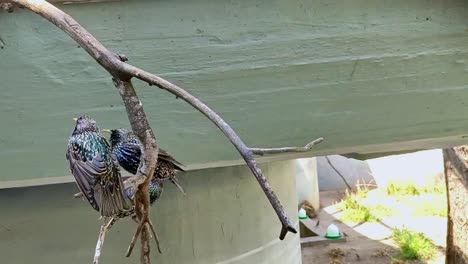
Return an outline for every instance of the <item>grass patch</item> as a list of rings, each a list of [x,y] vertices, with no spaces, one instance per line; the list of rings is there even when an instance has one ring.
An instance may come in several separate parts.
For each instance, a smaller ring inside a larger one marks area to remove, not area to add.
[[[340,216],[341,220],[350,221],[362,222],[363,221],[367,222],[368,221],[374,221],[379,220],[373,216],[368,208],[361,204],[361,200],[367,196],[368,188],[359,186],[355,192],[349,192],[347,189],[345,196],[337,206],[337,208],[343,210],[343,214]]]
[[[416,197],[411,197],[402,201],[405,205],[412,209],[412,215],[419,216],[437,216],[446,217],[448,212],[446,196],[439,194],[433,195],[427,195]],[[410,198],[415,198],[411,200]]]
[[[385,193],[390,196],[396,197],[396,199],[406,206],[411,209],[412,215],[419,216],[447,216],[447,211],[446,188],[443,183],[435,184],[418,185],[411,181],[392,181],[385,187]]]
[[[396,180],[388,182],[390,183],[386,185],[385,191],[387,195],[396,196],[402,196],[411,195],[413,196],[425,194],[445,194],[446,189],[444,184],[436,184],[418,185],[411,181],[401,181]]]
[[[369,186],[363,185],[358,185],[356,190],[353,192],[346,191],[345,197],[336,205],[336,208],[343,211],[339,217],[342,221],[355,222],[375,222],[384,219],[385,217],[397,215],[403,211],[405,215],[420,216],[438,216],[447,217],[447,211],[446,189],[444,184],[436,184],[418,185],[410,181],[392,181],[384,188],[379,188],[370,192]]]
[[[387,185],[385,190],[387,195],[397,196],[406,195],[419,195],[420,193],[418,189],[414,184],[407,182],[402,182],[392,181]]]
[[[359,222],[375,222],[380,220],[379,218],[371,213],[370,209],[364,206],[359,206],[358,208],[348,209],[346,209],[342,215],[341,214],[340,219],[344,221]]]
[[[425,201],[415,208],[414,214],[420,216],[436,216],[447,217],[448,210],[447,203],[444,199],[435,199],[431,202],[432,201]]]
[[[349,192],[347,189],[346,192],[345,197],[341,200],[342,209],[357,209],[361,207],[361,200],[367,197],[368,189],[364,187],[358,187],[356,191],[354,192]]]
[[[343,210],[343,214],[340,215],[340,219],[344,221],[361,222],[372,222],[379,221],[382,217],[391,215],[393,211],[392,209],[381,205],[377,205],[373,206],[363,204],[362,200],[363,201],[367,196],[369,189],[365,186],[359,186],[358,184],[357,190],[353,192],[346,191],[345,197],[342,200],[337,206],[337,208]]]
[[[408,260],[426,260],[432,258],[436,253],[436,247],[431,239],[427,237],[422,233],[412,231],[405,228],[400,229],[393,229],[393,237],[399,247],[400,251],[397,256],[399,259]]]
[[[390,196],[396,197],[396,199],[409,208],[414,216],[438,216],[447,217],[447,211],[446,188],[443,183],[435,184],[418,185],[411,181],[392,181],[385,187],[385,193]]]

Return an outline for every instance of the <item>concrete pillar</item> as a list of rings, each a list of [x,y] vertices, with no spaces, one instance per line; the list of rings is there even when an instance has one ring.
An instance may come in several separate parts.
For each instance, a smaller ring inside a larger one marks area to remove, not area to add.
[[[305,201],[308,201],[314,208],[316,210],[320,208],[319,191],[317,171],[317,160],[314,156],[314,158],[308,158],[298,159],[295,161],[296,167],[296,189],[298,205]]]
[[[281,225],[270,205],[247,167],[243,166],[226,167],[191,171],[178,178],[188,195],[184,196],[169,183],[165,185],[165,191],[159,203],[153,207],[152,216],[161,240],[163,255],[152,252],[153,262],[160,264],[281,264],[301,264],[301,257],[299,235],[288,234],[284,242],[278,239]],[[30,263],[41,264],[55,264],[59,263],[76,264],[91,263],[99,227],[98,214],[86,203],[71,196],[78,190],[73,183],[43,186],[0,190],[0,256],[10,264]],[[293,160],[260,164],[262,169],[293,220],[297,225],[297,204],[295,192],[295,165]],[[134,230],[135,226],[129,218],[117,223],[106,238],[101,264],[138,263],[139,246],[130,260],[123,257]]]

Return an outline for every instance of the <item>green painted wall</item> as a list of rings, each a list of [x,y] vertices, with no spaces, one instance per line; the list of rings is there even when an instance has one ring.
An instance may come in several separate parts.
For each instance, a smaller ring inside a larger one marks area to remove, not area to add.
[[[412,148],[433,147],[466,141],[461,137],[467,133],[468,87],[468,29],[467,2],[462,0],[368,1],[364,0],[288,1],[245,0],[237,1],[128,0],[116,2],[63,5],[63,9],[71,14],[109,47],[128,55],[131,63],[158,74],[182,86],[208,103],[230,122],[247,144],[261,146],[301,145],[318,136],[324,136],[326,140],[311,154],[361,152],[372,146],[377,151],[401,150],[408,147],[407,142],[412,141]],[[20,10],[12,14],[0,13],[0,119],[2,123],[0,131],[0,182],[48,177],[71,180],[64,156],[65,146],[72,127],[71,117],[84,112],[96,118],[103,127],[128,126],[123,107],[108,75],[64,34],[39,17],[24,10]],[[166,93],[136,82],[161,145],[187,165],[238,160],[239,156],[213,125],[183,102]]]
[[[163,255],[153,252],[153,263],[168,264],[301,264],[299,235],[288,235],[284,241],[280,241],[278,237],[281,225],[274,212],[247,168],[243,166],[228,167],[192,171],[179,178],[187,193],[185,197],[172,185],[167,185],[159,204],[153,206],[152,216],[161,240]],[[100,224],[97,213],[86,203],[71,196],[78,189],[71,183],[35,187],[0,190],[0,206],[2,213],[0,224],[0,257],[11,264],[56,264],[60,263],[75,264],[91,263]],[[293,220],[298,226],[294,176],[295,168],[293,160],[263,164],[262,169],[266,171],[270,182]],[[100,264],[138,263],[139,246],[130,262],[124,255],[135,227],[129,218],[118,223],[107,236]]]

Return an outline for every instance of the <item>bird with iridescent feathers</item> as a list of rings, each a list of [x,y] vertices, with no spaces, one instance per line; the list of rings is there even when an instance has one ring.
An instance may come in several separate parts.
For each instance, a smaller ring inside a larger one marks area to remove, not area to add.
[[[110,140],[112,151],[119,163],[119,165],[131,174],[136,174],[140,165],[141,155],[141,149],[142,145],[139,139],[135,136],[133,132],[127,129],[119,128],[120,129],[104,130],[101,131],[110,133]],[[159,149],[157,165],[151,182],[149,187],[150,195],[150,202],[153,203],[159,196],[162,189],[162,180],[170,180],[182,193],[186,193],[178,183],[176,176],[176,171],[184,171],[181,163],[177,161],[163,149]]]
[[[120,214],[131,209],[132,205],[125,192],[118,163],[113,154],[110,146],[106,139],[101,135],[98,126],[94,120],[84,115],[75,119],[75,126],[69,139],[66,154],[66,158],[69,162],[69,167],[82,194],[93,208],[100,212],[101,216],[107,217]]]

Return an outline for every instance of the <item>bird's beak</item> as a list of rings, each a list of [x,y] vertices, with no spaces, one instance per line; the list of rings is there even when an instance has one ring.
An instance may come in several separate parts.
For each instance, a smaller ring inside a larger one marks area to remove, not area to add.
[[[101,129],[101,132],[105,132],[111,134],[111,130],[109,129]]]
[[[74,122],[78,121],[77,120],[77,118],[73,118]]]

